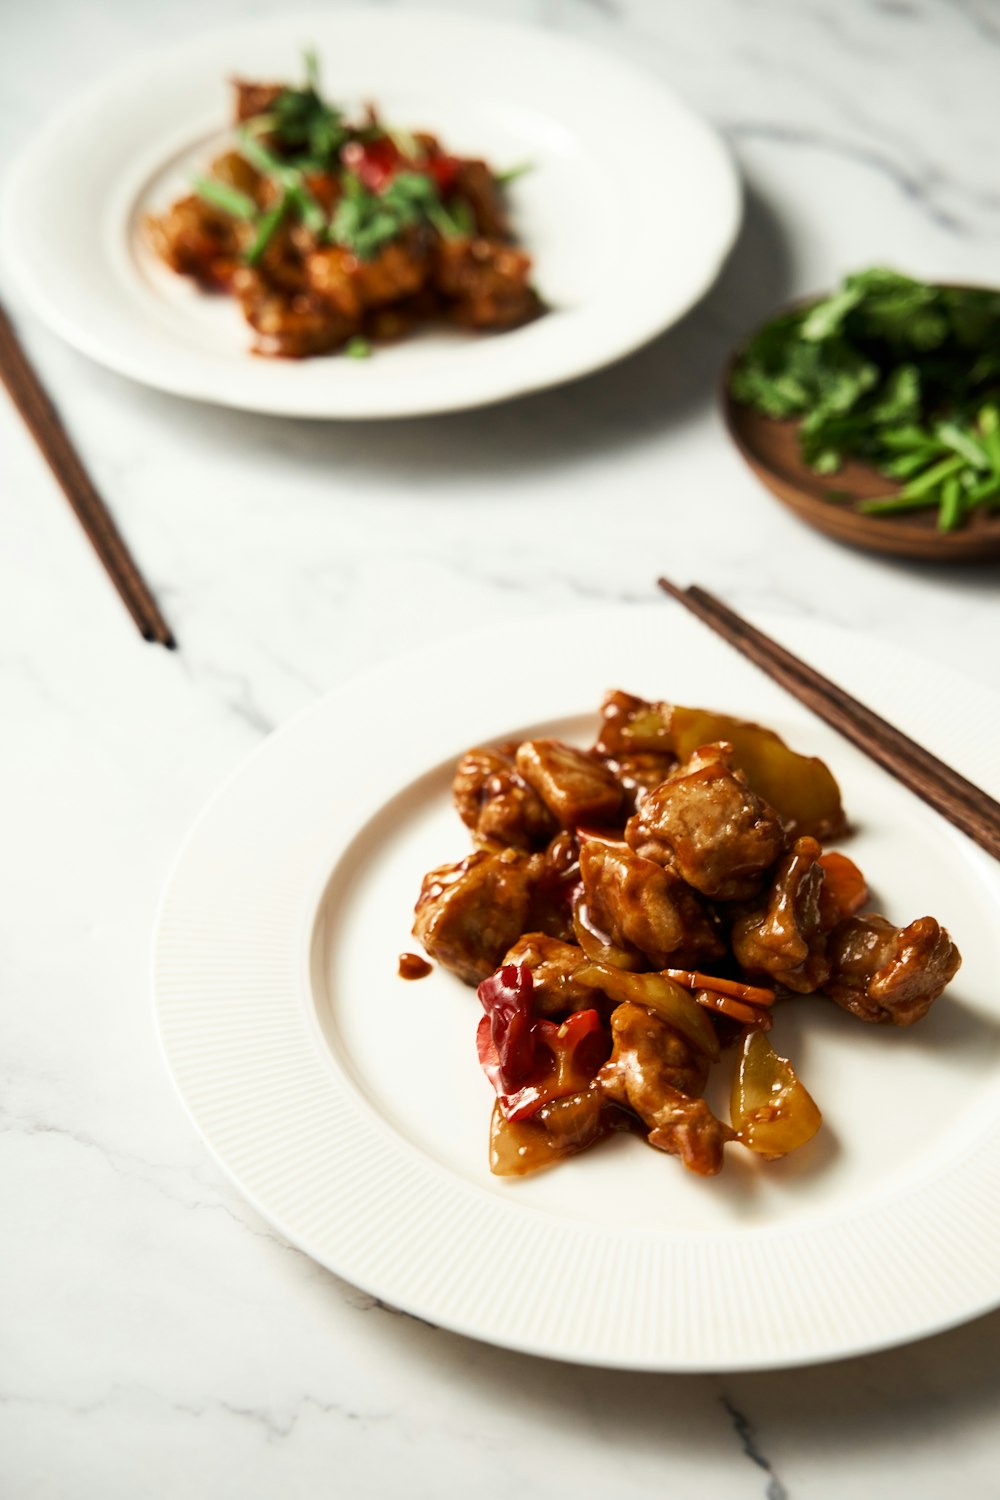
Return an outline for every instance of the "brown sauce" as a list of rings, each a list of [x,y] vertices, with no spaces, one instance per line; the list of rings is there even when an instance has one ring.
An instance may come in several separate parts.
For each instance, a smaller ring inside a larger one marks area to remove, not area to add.
[[[432,972],[432,965],[419,955],[408,952],[399,954],[398,967],[398,973],[401,978],[408,980],[416,980],[426,976]]]

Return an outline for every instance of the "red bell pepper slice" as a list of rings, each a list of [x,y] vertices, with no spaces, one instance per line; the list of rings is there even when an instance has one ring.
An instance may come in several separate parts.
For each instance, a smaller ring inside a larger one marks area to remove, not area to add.
[[[480,984],[478,994],[485,1011],[477,1032],[477,1045],[480,1062],[495,1090],[504,1116],[513,1121],[529,1118],[545,1104],[586,1088],[609,1053],[609,1038],[596,1009],[577,1012],[560,1024],[533,1015],[533,975],[525,966],[505,965]]]

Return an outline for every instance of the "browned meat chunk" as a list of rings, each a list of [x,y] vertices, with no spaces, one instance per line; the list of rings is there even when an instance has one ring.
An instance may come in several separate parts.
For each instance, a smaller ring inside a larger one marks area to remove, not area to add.
[[[672,756],[650,752],[637,753],[607,758],[605,762],[616,777],[624,790],[626,806],[630,813],[635,811],[647,795],[664,781],[676,766],[676,761]]]
[[[451,191],[465,200],[471,208],[478,235],[490,240],[506,240],[509,235],[509,227],[503,208],[500,191],[493,174],[488,165],[482,160],[463,159],[457,169]]]
[[[589,921],[618,947],[637,949],[655,967],[697,967],[700,963],[720,957],[726,950],[699,899],[675,874],[633,853],[629,848],[591,839],[583,843],[580,853],[580,867]]]
[[[585,822],[603,823],[613,820],[619,813],[622,802],[622,788],[612,772],[592,753],[579,750],[552,739],[522,742],[516,753],[517,769],[528,784],[535,790],[563,828],[571,829]]]
[[[660,786],[648,794],[626,827],[626,840],[639,855],[675,870],[687,883],[705,895],[720,900],[744,900],[758,892],[763,875],[784,850],[784,833],[775,812],[749,789],[743,776],[731,769],[731,746],[723,744],[702,747]]]
[[[527,856],[510,849],[497,853],[475,852],[459,863],[441,866],[425,875],[416,907],[413,931],[430,956],[460,976],[467,983],[475,985],[496,969],[505,953],[525,929],[539,857]]]
[[[649,1143],[681,1158],[687,1168],[702,1175],[715,1175],[722,1168],[724,1143],[734,1138],[733,1132],[717,1119],[700,1096],[707,1078],[707,1065],[667,1023],[637,1004],[626,1003],[617,1007],[611,1017],[613,1049],[611,1058],[597,1074],[598,1085],[610,1100],[633,1110],[649,1128]]]
[[[244,80],[237,78],[232,80],[235,93],[235,123],[242,123],[257,116],[268,112],[285,88],[283,84],[271,84]]]
[[[840,923],[831,936],[829,951],[832,973],[823,989],[838,1005],[864,1020],[906,1026],[919,1021],[954,976],[961,964],[961,955],[947,932],[931,917],[922,917],[901,930],[880,915],[854,916]]]
[[[260,207],[265,206],[270,196],[270,186],[256,169],[238,151],[228,151],[223,153],[212,162],[210,173],[211,178],[235,188],[247,195]]]
[[[429,267],[428,242],[416,232],[403,240],[389,243],[371,260],[361,260],[352,252],[340,246],[328,246],[315,250],[306,257],[306,272],[310,288],[317,297],[348,319],[358,319],[365,310],[408,297],[419,290],[426,279]]]
[[[233,283],[249,233],[247,226],[215,208],[197,196],[191,195],[179,200],[161,215],[146,217],[145,231],[152,248],[174,272],[192,277],[206,290],[225,290]]]
[[[529,920],[530,927],[552,937],[572,943],[575,939],[573,920],[573,903],[580,890],[580,876],[577,839],[570,831],[562,831],[555,836],[537,860],[538,874],[533,891]]]
[[[468,751],[459,762],[452,787],[456,807],[462,820],[486,846],[496,843],[528,852],[546,845],[558,830],[557,822],[533,789],[521,777],[514,760],[516,744],[497,748],[478,748]]]
[[[450,313],[457,322],[472,328],[508,328],[530,320],[541,312],[541,305],[528,280],[532,263],[527,255],[504,242],[480,237],[474,238],[454,237],[440,240],[437,247],[435,282],[440,291],[450,300]]]
[[[602,721],[595,749],[598,754],[616,759],[636,754],[651,753],[668,756],[674,763],[676,759],[671,732],[672,706],[663,702],[651,702],[619,690],[613,690],[606,695],[601,708]]]
[[[359,331],[359,323],[334,312],[329,305],[304,292],[276,287],[268,277],[253,268],[244,266],[237,271],[233,279],[233,289],[240,302],[246,320],[258,335],[256,347],[260,353],[290,358],[303,358],[337,349]]]
[[[534,983],[534,1004],[539,1014],[546,1016],[603,1006],[604,995],[592,985],[582,983],[576,976],[578,971],[590,962],[580,948],[541,933],[530,932],[521,936],[503,958],[503,963],[524,966],[532,971]]]
[[[795,992],[810,993],[822,987],[831,972],[826,952],[827,942],[820,901],[824,878],[823,868],[818,862],[823,851],[815,838],[798,838],[792,849],[780,862],[764,906],[739,918],[733,926],[731,939],[734,955],[747,974],[768,976]]]

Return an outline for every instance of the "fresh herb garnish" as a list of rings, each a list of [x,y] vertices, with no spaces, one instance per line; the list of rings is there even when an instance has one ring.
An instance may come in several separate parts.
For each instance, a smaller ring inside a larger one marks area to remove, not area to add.
[[[310,49],[304,53],[306,84],[300,88],[285,87],[264,114],[257,117],[253,124],[288,152],[306,154],[321,168],[333,165],[341,146],[352,136],[341,111],[321,97],[318,59],[314,50]]]
[[[502,187],[506,187],[521,177],[535,170],[535,164],[527,161],[493,174],[495,183]]]
[[[461,234],[462,230],[445,208],[434,182],[421,172],[399,172],[382,192],[375,193],[366,188],[355,174],[345,173],[342,182],[343,193],[327,232],[328,239],[349,249],[362,260],[369,260],[386,244],[397,238],[408,228],[428,223],[445,236]]]
[[[363,336],[358,335],[348,340],[342,351],[346,357],[354,359],[366,359],[372,354],[372,346],[369,340]]]
[[[231,185],[210,177],[196,177],[193,183],[196,194],[206,202],[239,220],[255,220],[258,214],[257,206],[251,197]]]
[[[939,529],[952,530],[961,525],[976,504],[1000,509],[1000,355],[1000,292],[927,285],[883,267],[850,275],[831,297],[773,320],[755,336],[736,365],[729,384],[733,398],[777,419],[800,418],[799,439],[803,459],[819,473],[834,474],[848,456],[867,461],[888,477],[905,481],[899,494],[862,502],[858,509],[876,515],[937,506]]]

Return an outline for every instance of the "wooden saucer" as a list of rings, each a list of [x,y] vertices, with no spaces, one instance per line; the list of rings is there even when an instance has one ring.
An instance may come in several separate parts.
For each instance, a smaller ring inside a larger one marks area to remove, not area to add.
[[[734,359],[726,368],[721,396],[723,412],[729,434],[751,469],[772,494],[807,523],[839,541],[886,554],[935,562],[973,562],[1000,558],[1000,514],[976,509],[959,531],[938,532],[936,507],[883,518],[865,515],[855,510],[856,501],[895,493],[900,486],[861,462],[850,460],[835,475],[822,475],[809,468],[800,457],[796,420],[776,420],[734,400],[728,391]]]

